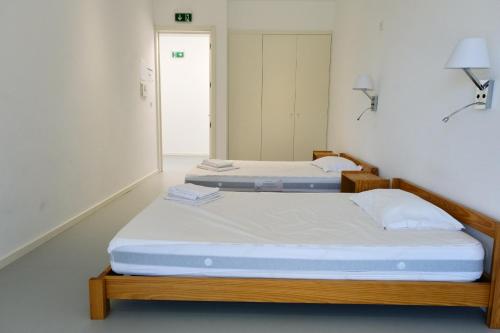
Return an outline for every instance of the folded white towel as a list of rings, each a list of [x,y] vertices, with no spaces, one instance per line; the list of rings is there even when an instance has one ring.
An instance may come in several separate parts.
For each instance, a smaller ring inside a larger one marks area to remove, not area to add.
[[[219,172],[229,171],[239,169],[239,167],[232,166],[228,167],[223,167],[219,168],[213,167],[207,165],[201,164],[200,163],[197,167],[201,169],[212,171]]]
[[[168,194],[173,196],[190,200],[194,200],[203,199],[209,197],[209,196],[219,192],[219,188],[206,187],[192,184],[188,183],[189,184],[183,184],[171,187],[168,190]]]
[[[232,161],[216,159],[206,159],[201,163],[204,165],[215,168],[222,168],[231,167],[233,166],[233,162]]]
[[[200,206],[216,200],[222,197],[222,193],[218,192],[211,195],[204,197],[200,199],[192,200],[181,197],[175,195],[169,194],[166,195],[165,198],[167,200],[173,201],[193,206]]]

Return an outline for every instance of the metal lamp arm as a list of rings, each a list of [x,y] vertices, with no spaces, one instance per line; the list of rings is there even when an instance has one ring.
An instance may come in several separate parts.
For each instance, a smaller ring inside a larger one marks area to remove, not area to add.
[[[364,90],[360,90],[370,99],[371,105],[370,109],[373,111],[377,111],[378,105],[378,96],[376,95],[372,96],[365,90],[367,89],[362,89]]]
[[[476,102],[467,105],[453,112],[447,116],[442,119],[443,122],[446,123],[454,116],[462,111],[463,111],[472,106],[477,105],[485,105],[485,103],[481,102]]]
[[[367,92],[364,88],[362,91],[371,101],[373,97],[369,94]]]
[[[488,87],[490,82],[488,81],[484,84],[482,84],[478,78],[473,74],[470,68],[464,68],[463,70],[467,76],[471,79],[478,89],[483,90],[484,90]]]
[[[365,109],[359,116],[357,119],[357,121],[360,121],[363,116],[367,111],[371,110],[371,106],[370,108]]]

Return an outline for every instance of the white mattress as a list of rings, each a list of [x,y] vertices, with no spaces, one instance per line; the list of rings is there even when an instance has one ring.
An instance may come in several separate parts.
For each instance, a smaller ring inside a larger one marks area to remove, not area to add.
[[[263,191],[286,192],[338,192],[340,188],[340,173],[336,172],[325,172],[321,169],[312,165],[310,161],[277,162],[271,161],[234,161],[234,165],[240,169],[222,172],[212,171],[202,169],[195,167],[186,175],[185,179],[186,183],[191,183],[204,186],[214,187],[218,187],[223,190],[240,191]]]
[[[387,231],[380,228],[357,206],[349,200],[349,194],[332,193],[314,194],[288,193],[257,193],[225,192],[223,198],[200,207],[188,206],[159,198],[121,230],[110,243],[108,251],[110,255],[112,269],[119,274],[144,275],[168,275],[320,279],[470,281],[480,278],[482,273],[484,252],[481,243],[465,233],[454,231]]]

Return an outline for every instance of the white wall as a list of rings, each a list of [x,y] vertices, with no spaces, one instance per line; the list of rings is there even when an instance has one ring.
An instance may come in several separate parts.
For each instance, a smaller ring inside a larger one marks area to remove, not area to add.
[[[335,3],[331,0],[229,0],[228,15],[228,25],[230,29],[239,30],[297,31],[331,31],[334,26]]]
[[[225,158],[227,155],[227,0],[153,0],[154,8],[154,21],[156,26],[181,28],[187,24],[176,24],[174,20],[174,13],[180,11],[193,13],[193,22],[188,25],[190,29],[210,26],[215,28],[215,62],[216,70],[215,75],[216,103],[216,154],[218,158]]]
[[[492,76],[496,78],[500,68],[500,19],[500,2],[493,0],[422,0],[418,1],[402,0],[338,0],[336,8],[336,36],[334,40],[335,66],[334,110],[331,119],[331,131],[330,148],[350,152],[379,166],[383,176],[402,177],[456,200],[498,219],[500,215],[500,174],[496,173],[500,162],[500,130],[500,85],[496,86],[496,101],[493,109],[485,112],[466,111],[444,124],[440,119],[455,109],[472,102],[474,86],[461,71],[445,70],[444,66],[458,40],[470,36],[482,36],[488,39],[492,62]],[[361,93],[350,90],[356,75],[364,72],[373,74],[380,97],[379,112],[367,114],[362,121],[356,122],[356,115],[368,105],[369,101]],[[383,24],[382,32],[379,25],[382,20]]]
[[[161,86],[163,151],[163,155],[209,155],[209,136],[210,90],[209,86],[210,80],[210,36],[202,34],[162,34],[159,41],[160,51]],[[184,58],[172,57],[172,52],[184,52]]]
[[[154,66],[154,43],[151,0],[79,0],[71,1],[59,0],[37,1],[20,0],[4,2],[0,14],[0,38],[2,44],[0,72],[0,260],[19,248],[135,181],[157,169],[155,113],[154,96],[145,101],[139,97],[140,62],[142,58],[148,65]]]

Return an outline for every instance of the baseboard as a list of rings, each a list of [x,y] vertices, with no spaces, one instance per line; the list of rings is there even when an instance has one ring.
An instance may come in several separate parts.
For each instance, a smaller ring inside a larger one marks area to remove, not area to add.
[[[0,258],[0,270],[23,256],[27,254],[54,237],[73,226],[99,209],[103,207],[119,197],[130,191],[150,177],[158,173],[158,171],[156,170],[141,178],[105,199],[91,207],[64,222],[60,225],[52,229],[46,233],[21,246],[2,258]]]

